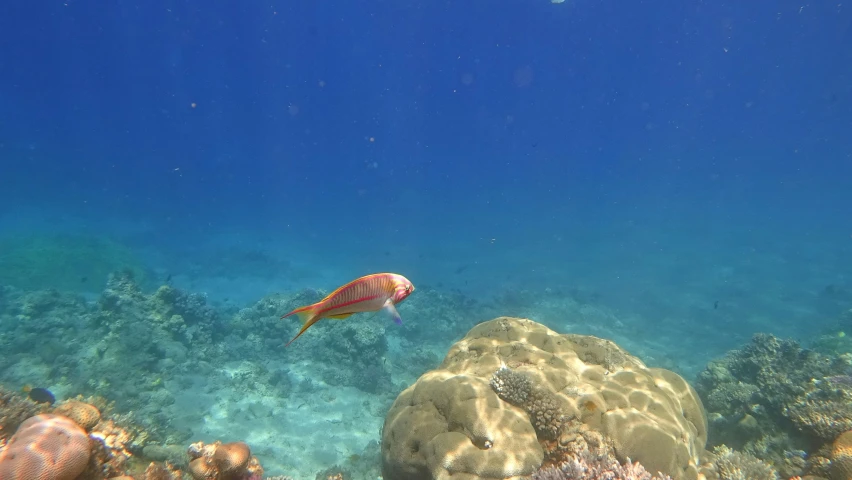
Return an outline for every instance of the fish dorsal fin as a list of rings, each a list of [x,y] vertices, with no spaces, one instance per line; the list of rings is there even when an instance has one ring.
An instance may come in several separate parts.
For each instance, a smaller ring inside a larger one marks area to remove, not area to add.
[[[330,299],[344,290],[354,285],[374,278],[389,275],[386,273],[378,273],[374,274],[369,274],[351,281],[339,287],[330,293],[319,302],[320,303],[324,302]]]

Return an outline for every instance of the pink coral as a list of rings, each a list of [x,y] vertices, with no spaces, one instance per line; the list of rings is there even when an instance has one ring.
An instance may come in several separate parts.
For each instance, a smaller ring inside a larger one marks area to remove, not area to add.
[[[72,420],[61,415],[41,414],[30,418],[23,422],[0,455],[0,477],[4,480],[72,480],[79,476],[86,468],[90,457],[90,439],[84,430]]]

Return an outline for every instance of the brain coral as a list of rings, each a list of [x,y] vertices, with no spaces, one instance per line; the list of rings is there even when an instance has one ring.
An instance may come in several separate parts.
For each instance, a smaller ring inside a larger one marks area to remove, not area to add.
[[[222,443],[218,441],[211,444],[205,444],[201,442],[191,444],[187,452],[190,457],[189,468],[191,476],[198,480],[235,480],[258,479],[262,478],[263,470],[256,458],[252,457],[249,446],[243,442]]]
[[[90,456],[90,440],[85,431],[69,418],[58,415],[42,414],[25,420],[10,440],[6,448],[0,455],[0,479],[7,480],[74,480],[86,469]]]
[[[638,461],[652,472],[660,471],[678,480],[698,478],[698,466],[706,441],[706,421],[701,403],[693,389],[678,374],[648,367],[610,341],[583,335],[560,335],[530,320],[501,317],[478,325],[453,346],[438,369],[428,372],[400,394],[386,416],[382,437],[383,479],[388,480],[451,479],[455,480],[514,479],[533,474],[545,459],[542,446],[555,436],[562,423],[579,421],[609,438],[620,461]],[[494,375],[508,368],[520,376]]]

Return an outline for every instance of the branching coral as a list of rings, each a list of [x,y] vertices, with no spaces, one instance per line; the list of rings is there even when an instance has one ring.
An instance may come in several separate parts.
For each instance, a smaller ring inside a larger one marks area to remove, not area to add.
[[[811,433],[823,441],[830,441],[842,433],[852,429],[852,385],[826,380],[811,382],[811,390],[789,402],[783,412],[802,431]]]
[[[531,378],[526,374],[514,371],[506,367],[501,367],[491,378],[490,385],[501,398],[523,409],[530,415],[530,419],[540,439],[552,440],[557,438],[568,417],[563,413],[564,409],[555,395],[543,388],[536,388]]]
[[[671,480],[671,477],[664,475],[652,475],[641,464],[628,462],[621,464],[613,457],[607,455],[597,456],[585,451],[580,455],[570,459],[559,465],[541,469],[532,475],[532,480]]]
[[[786,477],[801,475],[804,465],[804,452],[810,453],[821,444],[833,440],[837,434],[852,427],[852,388],[842,378],[849,369],[849,360],[842,357],[831,357],[801,348],[796,342],[777,338],[771,335],[757,334],[745,348],[728,353],[723,359],[713,362],[698,376],[697,389],[704,399],[713,424],[711,430],[711,445],[727,444],[769,462]]]
[[[721,480],[777,480],[779,477],[775,470],[768,464],[748,453],[734,451],[723,445],[715,448],[713,452],[715,456],[714,464]]]

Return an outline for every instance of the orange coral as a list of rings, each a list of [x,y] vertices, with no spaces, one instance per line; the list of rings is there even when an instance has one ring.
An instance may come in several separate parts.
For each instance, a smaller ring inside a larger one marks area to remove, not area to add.
[[[89,431],[100,421],[101,415],[99,410],[91,404],[75,400],[68,400],[54,409],[54,413],[65,416],[71,419],[86,430]]]
[[[256,458],[252,457],[248,445],[243,442],[235,442],[223,444],[218,441],[214,443],[205,445],[202,441],[191,445],[187,451],[192,460],[189,464],[190,473],[195,480],[234,480],[253,474],[257,477],[262,477],[263,470]]]
[[[7,480],[72,480],[78,476],[86,469],[90,456],[90,440],[85,431],[72,420],[64,416],[49,414],[42,414],[25,420],[10,440],[7,447],[0,455],[0,478]]]
[[[250,450],[247,444],[240,442],[235,442],[220,445],[215,451],[214,456],[217,463],[222,466],[222,474],[224,478],[229,478],[243,471],[247,466],[251,456]]]
[[[848,431],[839,435],[832,444],[831,473],[832,480],[852,480],[852,431]]]

